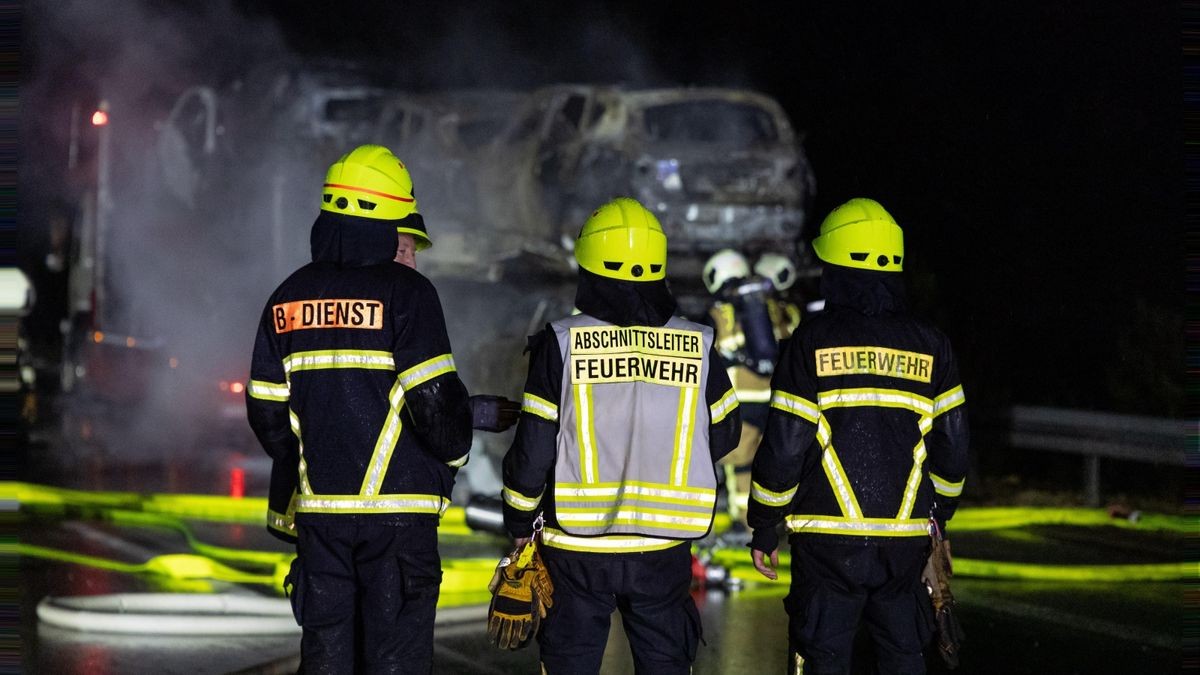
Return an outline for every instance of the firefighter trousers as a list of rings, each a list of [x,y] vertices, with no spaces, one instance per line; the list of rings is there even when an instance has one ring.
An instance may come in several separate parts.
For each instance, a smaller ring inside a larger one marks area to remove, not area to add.
[[[791,547],[791,589],[784,602],[789,618],[788,672],[809,675],[848,675],[851,671],[851,657],[860,622],[864,620],[875,647],[876,673],[905,675],[926,673],[922,650],[932,636],[932,609],[920,577],[928,552],[927,538],[880,543],[833,544],[819,534],[805,537],[793,537]],[[797,655],[802,656],[803,670],[798,669]]]
[[[551,675],[598,674],[609,633],[612,612],[619,609],[631,649],[636,673],[660,675],[689,674],[701,635],[700,617],[690,594],[691,574],[690,546],[685,542],[665,550],[642,553],[589,553],[542,547],[543,557],[555,588],[554,602],[537,636],[544,673]]]
[[[345,523],[329,525],[298,524],[297,558],[289,575],[293,610],[302,629],[301,674],[379,673],[432,673],[434,619],[441,578],[440,558],[437,549],[436,524],[397,525]]]

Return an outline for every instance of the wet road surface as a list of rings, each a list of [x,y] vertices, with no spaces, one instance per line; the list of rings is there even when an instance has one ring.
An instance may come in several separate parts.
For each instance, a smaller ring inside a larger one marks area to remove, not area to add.
[[[1178,673],[1183,659],[1183,582],[1047,582],[958,578],[953,585],[966,634],[959,673]],[[38,623],[36,605],[47,596],[81,596],[136,592],[214,592],[279,597],[270,586],[221,582],[190,582],[164,585],[154,577],[29,556],[15,556],[9,548],[0,555],[0,564],[16,570],[23,671],[35,673],[271,673],[296,672],[299,634],[261,637],[195,637],[103,634],[68,630]],[[784,672],[787,622],[782,607],[783,585],[765,582],[734,591],[697,591],[695,597],[703,618],[705,639],[693,671],[699,675]],[[956,555],[980,559],[1071,564],[1163,562],[1183,560],[1183,536],[1109,528],[1033,527],[987,533],[955,533],[951,530]],[[264,467],[254,456],[229,451],[205,459],[183,458],[171,466],[129,466],[97,461],[75,465],[75,470],[46,469],[43,482],[86,489],[227,493],[231,465],[243,468],[245,493],[262,494]],[[107,522],[68,510],[49,515],[22,512],[15,517],[19,542],[131,562],[142,562],[160,554],[188,551],[187,542],[179,532]],[[440,624],[436,633],[435,673],[455,674],[538,673],[536,647],[504,653],[487,644],[480,606],[472,618]],[[192,523],[193,535],[204,542],[241,549],[286,552],[288,547],[268,536],[262,528],[236,524]],[[443,556],[499,557],[505,545],[502,539],[483,534],[443,546]],[[615,614],[602,673],[632,673],[632,662],[619,620]],[[870,672],[871,647],[861,634],[855,673]],[[931,672],[947,672],[931,660]]]

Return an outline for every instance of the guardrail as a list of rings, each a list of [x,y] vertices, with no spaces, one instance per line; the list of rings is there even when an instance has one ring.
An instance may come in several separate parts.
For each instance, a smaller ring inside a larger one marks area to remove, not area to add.
[[[1008,440],[1013,447],[1078,454],[1085,457],[1084,472],[1085,494],[1089,506],[1100,505],[1100,459],[1105,458],[1184,467],[1187,463],[1185,449],[1189,432],[1196,431],[1196,420],[1183,420],[1045,407],[1015,406],[1011,408]]]

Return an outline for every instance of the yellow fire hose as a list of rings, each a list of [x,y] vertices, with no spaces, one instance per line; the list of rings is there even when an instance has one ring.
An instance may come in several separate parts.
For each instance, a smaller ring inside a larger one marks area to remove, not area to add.
[[[54,515],[77,515],[125,526],[167,528],[182,533],[193,553],[160,555],[141,563],[121,562],[21,543],[0,545],[0,552],[56,560],[132,574],[149,575],[159,587],[195,592],[211,592],[211,581],[269,586],[279,593],[293,553],[242,550],[199,542],[184,520],[263,525],[267,501],[262,498],[80,491],[16,482],[0,482],[0,501],[17,503],[21,512]],[[987,507],[960,509],[953,520],[955,532],[988,531],[1043,525],[1086,527],[1108,526],[1141,530],[1185,533],[1197,531],[1197,517],[1156,514],[1143,515],[1137,522],[1113,518],[1102,510],[1075,508]],[[1200,578],[1200,562],[1109,565],[1050,565],[955,558],[956,576],[1067,581],[1168,581]],[[444,575],[440,605],[453,606],[487,601],[486,585],[495,567],[495,556],[478,558],[456,558],[443,561]],[[733,577],[749,582],[764,581],[752,567],[747,549],[723,549],[713,552],[713,561],[727,568]],[[447,538],[479,536],[466,526],[462,507],[450,507],[440,523],[439,536]],[[781,551],[780,583],[787,581],[787,551]],[[728,518],[719,518],[716,528],[728,527]]]

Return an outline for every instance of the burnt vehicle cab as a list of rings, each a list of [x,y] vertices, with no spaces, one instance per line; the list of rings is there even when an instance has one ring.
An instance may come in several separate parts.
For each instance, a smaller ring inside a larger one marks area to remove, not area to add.
[[[491,213],[511,227],[537,227],[566,248],[592,208],[619,193],[633,196],[655,212],[667,233],[672,259],[671,277],[696,278],[705,257],[722,248],[735,247],[750,254],[770,249],[792,256],[806,269],[799,240],[814,182],[803,149],[781,107],[772,98],[750,91],[710,88],[684,88],[629,90],[609,86],[562,85],[536,90],[505,135],[493,146],[492,163],[508,165],[508,172],[489,171],[506,177],[506,185],[485,192]]]

